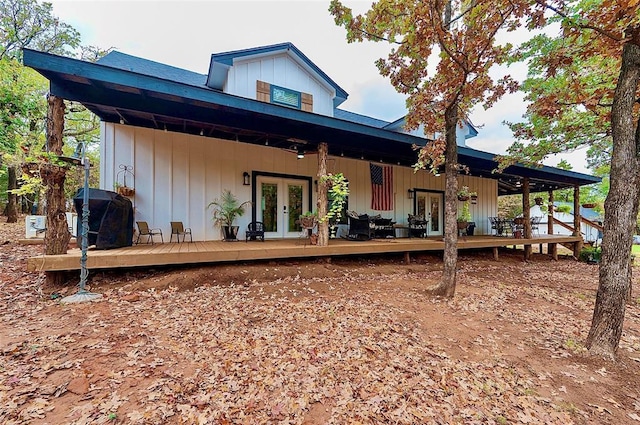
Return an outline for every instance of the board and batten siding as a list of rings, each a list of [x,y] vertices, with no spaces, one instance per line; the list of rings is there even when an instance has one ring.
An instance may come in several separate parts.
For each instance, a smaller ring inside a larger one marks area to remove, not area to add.
[[[224,90],[227,93],[253,99],[258,99],[256,86],[258,81],[261,81],[301,92],[310,94],[313,98],[313,112],[322,115],[333,116],[333,100],[334,94],[332,89],[322,83],[312,75],[303,67],[286,54],[280,54],[239,61],[235,61],[233,65],[229,70]]]
[[[170,236],[170,221],[182,221],[186,227],[191,227],[194,240],[221,240],[221,229],[213,226],[207,205],[226,189],[231,190],[240,201],[251,200],[253,186],[243,186],[243,172],[265,172],[308,177],[317,180],[317,155],[308,154],[302,159],[297,159],[294,153],[271,147],[109,123],[101,123],[101,160],[100,188],[112,190],[120,165],[132,165],[135,176],[135,195],[131,197],[136,221],[147,221],[151,227],[161,227],[166,243]],[[414,172],[412,168],[394,165],[394,211],[371,211],[371,190],[369,162],[341,157],[329,157],[327,167],[330,173],[342,172],[350,182],[349,209],[362,213],[377,214],[406,225],[408,214],[413,213],[413,199],[408,198],[408,188],[444,191],[445,175],[437,177],[425,171]],[[487,217],[497,215],[497,182],[493,180],[461,175],[459,185],[466,185],[478,193],[478,203],[470,207],[477,234],[491,234]],[[249,209],[235,223],[240,226],[239,238],[243,238],[245,229],[251,220],[251,214]],[[312,193],[314,209],[316,204],[315,185],[310,188]]]

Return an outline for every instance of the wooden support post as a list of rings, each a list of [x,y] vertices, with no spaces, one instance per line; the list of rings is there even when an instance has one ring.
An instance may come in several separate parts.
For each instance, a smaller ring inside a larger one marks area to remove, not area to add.
[[[549,243],[548,245],[548,249],[553,260],[556,261],[558,260],[558,254],[557,247],[557,243]]]
[[[325,141],[318,144],[318,174],[317,197],[318,227],[318,246],[327,246],[329,239],[329,229],[328,220],[324,219],[327,214],[328,202],[327,185],[323,183],[323,179],[327,174],[327,167],[328,145]]]
[[[495,261],[498,261],[499,259],[499,254],[498,247],[493,247],[493,256]]]
[[[404,253],[404,260],[405,264],[409,265],[411,263],[410,254],[408,251]]]
[[[554,195],[552,190],[549,191],[548,209],[547,230],[547,234],[552,236],[555,232],[554,231]]]
[[[582,238],[581,227],[580,202],[580,197],[579,186],[575,184],[574,189],[574,229],[573,236],[580,236],[580,241],[574,243],[574,251],[573,255],[577,260],[583,247],[584,242]]]
[[[526,240],[531,239],[532,235],[531,225],[530,210],[530,182],[528,177],[523,178],[523,193],[522,197],[524,229],[523,227],[524,236]],[[532,253],[532,246],[529,244],[524,244],[524,260],[530,260]]]

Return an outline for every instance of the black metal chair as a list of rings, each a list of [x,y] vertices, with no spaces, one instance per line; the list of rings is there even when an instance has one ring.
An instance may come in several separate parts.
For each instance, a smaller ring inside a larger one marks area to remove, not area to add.
[[[374,233],[374,229],[372,228],[369,216],[365,214],[357,217],[353,216],[349,216],[349,226],[347,238],[353,240],[368,240],[372,238]]]
[[[395,238],[395,230],[393,226],[395,224],[392,219],[382,218],[377,218],[373,220],[373,225],[374,237],[379,238]]]
[[[171,221],[171,234],[170,243],[174,235],[176,235],[178,244],[180,241],[180,236],[182,236],[182,241],[185,242],[186,235],[190,235],[190,242],[192,242],[192,235],[191,228],[185,228],[182,222],[177,222]]]
[[[540,233],[539,228],[542,217],[538,216],[535,216],[531,218],[531,228],[532,236],[534,231],[536,232],[539,237]]]
[[[148,237],[146,243],[154,244],[153,236],[157,235],[161,235],[161,241],[163,244],[163,239],[162,230],[159,228],[149,228],[147,221],[137,221],[136,223],[138,227],[138,236],[136,242],[137,245],[140,241],[140,237],[144,236]]]
[[[422,215],[416,215],[408,214],[408,231],[409,237],[418,237],[423,238],[427,236],[427,232],[428,230],[427,226],[429,221],[425,219]]]
[[[502,234],[503,229],[498,218],[499,217],[488,217],[488,218],[490,222],[490,227],[492,231],[494,236],[501,236]]]
[[[259,239],[264,243],[264,226],[263,222],[257,221],[249,223],[247,230],[245,234],[246,239],[245,242],[248,242],[248,240],[255,240]]]

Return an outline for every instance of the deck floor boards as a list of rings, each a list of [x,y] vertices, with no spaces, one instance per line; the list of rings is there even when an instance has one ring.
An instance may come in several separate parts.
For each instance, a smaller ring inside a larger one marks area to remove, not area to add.
[[[340,239],[332,239],[326,247],[310,245],[307,240],[297,239],[287,239],[244,242],[205,241],[143,244],[109,250],[89,250],[87,264],[88,269],[109,269],[161,265],[210,263],[290,258],[339,256],[347,255],[439,251],[444,251],[444,241],[440,238],[399,238],[395,239],[375,239],[368,241],[352,241]],[[491,236],[471,236],[458,238],[458,249],[489,248],[522,245],[532,245],[556,243],[575,243],[581,239],[574,236],[544,235],[528,239],[520,239]],[[42,255],[28,259],[27,268],[31,271],[51,271],[76,270],[80,268],[80,249],[75,248],[62,255]]]

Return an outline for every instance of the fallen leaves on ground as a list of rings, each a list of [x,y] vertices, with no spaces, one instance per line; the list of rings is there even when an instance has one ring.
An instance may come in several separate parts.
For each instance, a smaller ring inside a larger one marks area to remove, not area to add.
[[[122,272],[95,279],[93,289],[105,294],[102,302],[64,305],[52,297],[42,275],[24,272],[24,257],[37,254],[38,247],[21,247],[12,242],[2,248],[2,281],[0,383],[0,419],[1,423],[136,424],[177,423],[202,424],[253,423],[312,424],[432,423],[449,424],[529,424],[636,423],[640,417],[638,384],[640,348],[637,304],[629,304],[621,347],[622,361],[612,365],[587,356],[583,345],[589,326],[597,279],[597,268],[567,260],[554,263],[545,258],[525,264],[515,255],[497,263],[480,255],[461,257],[456,297],[450,301],[428,297],[423,289],[438,278],[440,265],[429,256],[420,264],[403,265],[398,259],[357,259],[331,264],[304,262],[239,265],[232,279],[218,268],[159,271],[140,280],[160,282],[175,275],[174,285],[137,289],[135,273]],[[194,288],[180,288],[180,281],[202,278]]]

